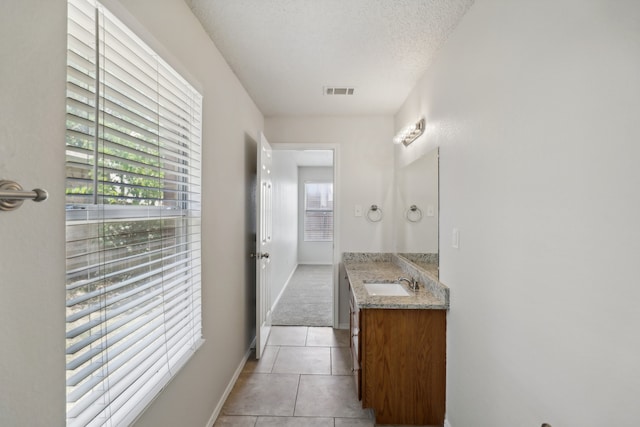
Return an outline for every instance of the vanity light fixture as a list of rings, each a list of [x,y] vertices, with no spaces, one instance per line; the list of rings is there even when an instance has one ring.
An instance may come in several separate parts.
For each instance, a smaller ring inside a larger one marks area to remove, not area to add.
[[[409,145],[416,139],[423,134],[425,127],[425,118],[422,118],[416,122],[416,123],[406,127],[403,129],[394,137],[393,142],[397,144],[402,143],[405,147]]]

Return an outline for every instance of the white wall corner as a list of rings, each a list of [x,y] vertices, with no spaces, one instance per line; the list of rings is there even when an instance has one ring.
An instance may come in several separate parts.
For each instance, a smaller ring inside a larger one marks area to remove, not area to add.
[[[223,406],[225,402],[232,390],[237,380],[250,356],[253,348],[255,348],[255,337],[244,356],[233,375],[224,392],[221,398],[215,408],[205,427],[213,426],[221,412]]]

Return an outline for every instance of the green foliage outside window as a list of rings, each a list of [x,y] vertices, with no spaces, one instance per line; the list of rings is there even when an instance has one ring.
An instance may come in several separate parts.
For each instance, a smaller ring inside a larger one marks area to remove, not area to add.
[[[67,128],[75,133],[67,132],[66,145],[86,154],[79,166],[68,166],[72,171],[71,175],[79,179],[71,186],[67,186],[66,195],[76,195],[89,196],[94,194],[94,185],[97,178],[98,204],[138,205],[157,205],[164,198],[163,183],[166,173],[162,170],[158,143],[113,122],[99,123],[104,133],[102,137],[104,142],[98,144],[98,176],[95,178],[94,165],[94,139],[95,129],[86,124],[86,114],[68,105],[68,114],[73,118],[67,121]],[[131,140],[112,134],[117,133],[131,136]]]

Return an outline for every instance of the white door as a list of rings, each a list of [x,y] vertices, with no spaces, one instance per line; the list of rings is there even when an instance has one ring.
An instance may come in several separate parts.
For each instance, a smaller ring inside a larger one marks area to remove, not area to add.
[[[272,240],[272,196],[273,192],[272,175],[272,148],[261,131],[259,139],[257,158],[257,182],[259,187],[256,192],[256,264],[256,317],[257,321],[256,332],[256,358],[259,359],[263,353],[269,336],[271,325],[271,278],[270,257],[269,253]]]

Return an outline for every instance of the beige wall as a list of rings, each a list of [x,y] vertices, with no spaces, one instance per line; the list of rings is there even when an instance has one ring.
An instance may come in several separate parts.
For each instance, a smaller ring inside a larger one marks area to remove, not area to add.
[[[64,352],[64,138],[66,39],[66,0],[10,2],[0,15],[0,77],[3,82],[0,104],[0,178],[14,178],[29,188],[41,186],[50,191],[50,200],[41,204],[30,202],[15,213],[0,213],[0,290],[0,422],[1,426],[63,426],[65,417]],[[252,237],[247,192],[255,159],[255,140],[263,125],[263,117],[183,1],[112,0],[104,2],[193,83],[204,94],[203,167],[203,331],[206,342],[192,359],[137,422],[138,426],[205,426],[248,348],[254,334],[254,292],[247,261]]]
[[[640,167],[640,129],[637,124],[640,107],[640,3],[633,1],[577,0],[524,2],[480,0],[472,6],[430,70],[420,82],[397,117],[399,122],[423,113],[430,125],[421,145],[440,146],[441,233],[440,278],[451,290],[451,308],[448,319],[448,418],[452,427],[481,426],[537,426],[546,421],[555,426],[633,426],[640,420],[640,371],[637,360],[640,353],[640,320],[637,258],[640,253]],[[460,229],[460,249],[451,247],[452,228]]]
[[[16,212],[0,212],[0,425],[9,427],[20,426],[64,426],[65,410],[65,312],[64,173],[66,46],[66,0],[43,1],[4,2],[0,19],[0,179],[14,179],[27,189],[41,187],[49,191],[50,199],[41,203],[27,202]]]

